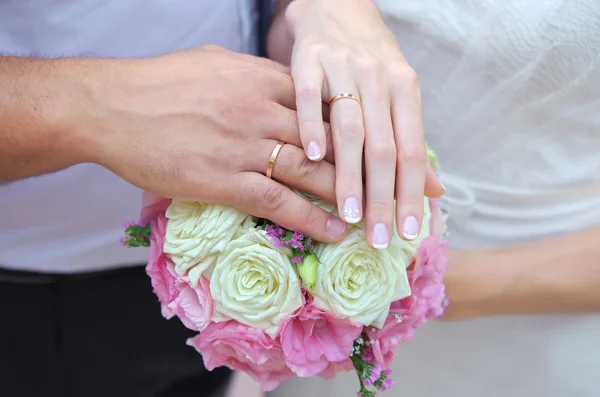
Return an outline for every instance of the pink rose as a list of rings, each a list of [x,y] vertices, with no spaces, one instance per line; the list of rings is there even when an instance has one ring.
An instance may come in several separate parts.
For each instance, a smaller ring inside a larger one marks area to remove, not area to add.
[[[366,328],[368,338],[373,341],[373,353],[376,362],[384,368],[388,368],[389,364],[393,359],[399,344],[403,341],[411,340],[414,335],[415,329],[425,324],[428,319],[439,317],[445,308],[445,288],[443,282],[443,278],[447,263],[445,253],[448,243],[436,237],[429,237],[423,240],[417,252],[416,262],[412,270],[408,270],[408,277],[412,292],[411,296],[392,303],[390,310],[391,312],[382,328],[373,332],[371,328]],[[400,323],[397,318],[401,318]]]
[[[423,240],[417,254],[417,260],[414,268],[409,275],[409,280],[414,300],[413,303],[419,305],[424,312],[427,319],[435,318],[442,315],[445,307],[445,286],[443,283],[444,274],[447,266],[448,260],[445,254],[448,247],[448,242],[436,237],[430,237]]]
[[[445,233],[447,228],[446,223],[447,217],[442,213],[440,205],[438,199],[429,199],[430,210],[431,214],[430,219],[430,236],[441,237]]]
[[[202,275],[196,287],[192,287],[183,277],[175,286],[180,291],[173,301],[169,303],[168,308],[173,311],[187,328],[197,331],[203,331],[210,323],[213,313],[213,301],[210,292],[210,282]]]
[[[349,358],[344,361],[340,362],[334,362],[330,363],[324,371],[319,374],[320,377],[327,379],[333,379],[338,373],[343,372],[348,372],[354,370],[354,366],[350,358]]]
[[[176,313],[169,305],[176,297],[179,293],[180,288],[178,285],[177,275],[174,269],[174,265],[168,257],[164,254],[163,249],[167,220],[163,215],[159,215],[157,218],[151,221],[151,232],[150,239],[151,243],[149,252],[148,263],[146,267],[146,271],[151,280],[152,287],[161,304],[163,316],[168,319],[174,316]]]
[[[203,356],[205,365],[208,370],[212,370],[217,367],[224,366],[247,373],[260,383],[262,391],[272,391],[284,380],[294,375],[286,365],[282,349],[279,343],[267,336],[262,330],[248,327],[234,321],[212,323],[200,334],[188,340],[188,345],[192,346]]]
[[[353,349],[354,342],[360,335],[363,327],[344,319],[340,319],[333,315],[314,306],[310,302],[298,313],[285,320],[280,331],[280,340],[287,364],[294,373],[301,377],[309,377],[319,374],[327,368],[330,363],[341,362],[348,359]]]
[[[142,199],[142,209],[140,215],[140,219],[139,224],[144,225],[150,223],[154,220],[160,215],[164,215],[168,206],[170,205],[172,200],[168,198],[162,197],[149,192],[144,192]]]
[[[168,319],[178,316],[184,325],[192,330],[201,331],[208,325],[213,313],[213,303],[208,280],[202,277],[195,289],[190,284],[186,277],[179,277],[175,271],[174,264],[163,251],[167,219],[161,214],[151,221],[151,243],[148,264],[145,270],[150,277],[153,288],[161,304],[163,316]]]

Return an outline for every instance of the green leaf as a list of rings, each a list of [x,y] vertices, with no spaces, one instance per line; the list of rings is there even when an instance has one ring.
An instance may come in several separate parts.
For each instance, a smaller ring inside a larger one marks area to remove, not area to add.
[[[433,169],[438,169],[440,168],[437,156],[431,147],[427,144],[426,143],[426,148],[428,157],[430,164]]]

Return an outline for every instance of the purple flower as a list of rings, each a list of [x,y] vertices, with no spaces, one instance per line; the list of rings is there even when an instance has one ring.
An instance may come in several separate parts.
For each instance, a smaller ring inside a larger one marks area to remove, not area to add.
[[[136,226],[137,224],[135,220],[128,220],[130,221],[126,221],[123,225],[124,229],[126,229],[132,226]]]
[[[378,365],[374,365],[371,369],[370,375],[368,379],[365,379],[364,383],[367,385],[371,385],[373,384],[380,379],[382,371],[381,367]]]
[[[302,243],[302,240],[304,237],[303,233],[296,231],[292,237],[291,242],[291,246],[296,249],[298,249],[302,252],[304,252],[305,247]]]
[[[268,236],[270,236],[272,242],[276,247],[280,248],[287,244],[286,243],[286,242],[281,241],[280,237],[284,235],[284,230],[280,227],[278,226],[266,225],[265,230]]]
[[[125,247],[126,247],[126,242],[125,237],[121,237],[120,240],[121,245]]]
[[[296,256],[298,257],[294,257],[293,260],[294,263],[298,263],[302,261],[303,260],[303,256]]]
[[[395,382],[390,378],[386,378],[382,383],[382,385],[380,389],[381,391],[385,391],[392,387],[393,386]]]
[[[278,226],[266,225],[265,229],[268,235],[270,236],[279,238],[285,234],[285,232],[282,228]]]
[[[274,246],[278,248],[280,248],[284,246],[286,244],[283,242],[278,238],[274,236],[271,236],[271,240]]]
[[[373,363],[375,362],[375,358],[373,353],[372,348],[368,347],[366,348],[365,348],[362,358],[363,360],[369,363]]]

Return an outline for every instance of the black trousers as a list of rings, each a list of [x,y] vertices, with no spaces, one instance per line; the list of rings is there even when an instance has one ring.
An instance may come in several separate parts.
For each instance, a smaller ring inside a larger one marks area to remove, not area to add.
[[[185,343],[193,333],[185,328],[178,319],[166,320],[160,315],[160,306],[152,291],[149,280],[142,266],[128,269],[73,276],[52,276],[0,271],[0,396],[7,397],[207,397],[226,383],[230,374],[230,370],[220,369],[210,372],[204,369],[200,355]]]

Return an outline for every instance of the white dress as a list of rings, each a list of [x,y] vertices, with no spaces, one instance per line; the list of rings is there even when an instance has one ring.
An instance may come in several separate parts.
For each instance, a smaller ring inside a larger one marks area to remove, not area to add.
[[[378,0],[378,4],[388,24],[396,35],[409,62],[420,75],[428,140],[440,157],[451,215],[450,240],[454,250],[512,244],[571,232],[600,225],[600,0]],[[600,397],[600,315],[540,315],[487,318],[454,323],[433,322],[420,329],[414,341],[403,344],[392,367],[397,384],[381,396],[435,397]],[[293,379],[282,385],[269,397],[351,397],[358,389],[355,374],[349,372],[332,381]]]

